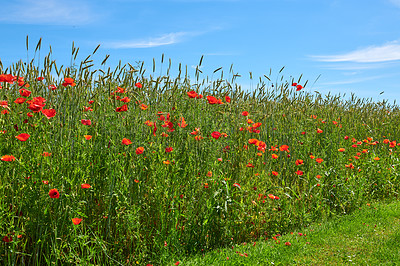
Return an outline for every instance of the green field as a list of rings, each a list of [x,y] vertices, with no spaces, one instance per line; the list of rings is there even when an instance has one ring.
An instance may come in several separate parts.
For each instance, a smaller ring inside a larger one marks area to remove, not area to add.
[[[350,213],[373,202],[396,199],[399,187],[397,168],[399,164],[399,108],[385,101],[375,102],[352,95],[348,98],[311,91],[302,77],[285,79],[280,73],[275,77],[267,74],[261,78],[253,91],[244,91],[236,81],[237,74],[216,69],[211,78],[200,72],[201,60],[193,75],[180,66],[176,76],[171,76],[169,67],[164,67],[165,73],[146,71],[142,63],[121,65],[112,70],[106,66],[107,57],[96,69],[90,55],[80,63],[73,62],[79,50],[73,46],[70,66],[58,66],[48,54],[42,62],[19,62],[7,67],[0,64],[0,193],[0,235],[2,239],[0,263],[6,265],[76,265],[163,265],[184,260],[234,245],[265,240],[269,241],[278,234],[287,237],[290,246],[285,246],[282,239],[278,251],[285,255],[285,247],[311,253],[298,236],[290,239],[290,234],[315,222]],[[336,252],[335,248],[313,239],[325,250],[315,249],[316,256],[303,256],[292,251],[285,263],[318,263],[321,254]],[[337,255],[342,263],[355,253],[354,261],[361,262],[361,253],[368,249],[359,249],[347,256]],[[320,232],[318,241],[323,241],[324,235]]]

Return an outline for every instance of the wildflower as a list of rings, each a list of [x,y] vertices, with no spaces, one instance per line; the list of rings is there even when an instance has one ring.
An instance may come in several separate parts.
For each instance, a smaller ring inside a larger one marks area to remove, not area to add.
[[[144,147],[138,147],[136,150],[136,154],[138,154],[138,155],[143,153],[144,151]]]
[[[319,179],[321,178],[321,175],[317,175],[316,178]]]
[[[91,120],[86,119],[82,119],[81,122],[83,125],[91,125]]]
[[[254,168],[255,166],[253,164],[249,163],[245,166],[249,168]]]
[[[84,189],[92,188],[91,187],[91,185],[86,183],[82,184],[81,183],[81,188]]]
[[[212,171],[208,171],[207,173],[207,177],[212,177]]]
[[[14,161],[16,158],[12,155],[5,155],[1,157],[1,160],[4,161]]]
[[[129,97],[125,97],[119,100],[123,102],[125,103],[129,103],[131,101]]]
[[[339,148],[338,151],[340,152],[344,152],[346,150],[343,148]]]
[[[305,173],[303,171],[299,170],[295,172],[297,173],[296,174],[300,176],[301,176]]]
[[[50,199],[51,198],[59,198],[60,195],[57,189],[51,189],[49,192]]]
[[[136,87],[140,89],[141,87],[142,89],[142,84],[138,82],[138,83],[135,84]]]
[[[298,165],[299,165],[303,164],[303,160],[299,159],[297,160],[296,160],[295,164]]]
[[[208,183],[204,183],[204,188],[207,188],[205,189],[209,188],[209,187]]]
[[[29,97],[31,95],[31,91],[24,89],[20,89],[19,92],[22,97]]]
[[[299,91],[304,88],[303,87],[302,85],[297,85],[296,87],[296,91]]]
[[[62,83],[62,86],[67,87],[65,86],[71,85],[69,86],[73,87],[77,84],[75,82],[74,84],[74,79],[67,77],[68,78],[64,78],[64,81],[66,82]]]
[[[128,108],[126,104],[122,105],[124,106],[118,107],[116,108],[116,112],[124,112],[128,110]]]
[[[211,133],[211,136],[216,139],[219,139],[217,138],[221,137],[221,133],[216,131],[215,131]]]
[[[14,101],[14,103],[19,104],[21,104],[25,102],[26,100],[26,98],[20,98],[22,97],[18,98]]]
[[[48,89],[53,91],[57,89],[58,88],[54,85],[50,85],[49,84]]]
[[[83,219],[81,218],[72,218],[72,221],[74,225],[76,225],[80,224]]]
[[[241,189],[241,188],[240,184],[236,183],[234,183],[233,186],[238,188]]]
[[[278,155],[274,154],[272,154],[272,159],[277,159],[278,157]]]
[[[123,146],[124,145],[128,145],[132,144],[131,140],[127,139],[128,138],[123,138],[122,141]]]
[[[51,156],[52,154],[53,153],[44,152],[43,151],[42,156],[47,157]]]
[[[211,104],[217,104],[218,103],[218,99],[212,96],[207,96],[208,103]]]
[[[163,164],[169,165],[170,163],[170,161],[168,160],[164,161],[163,160]]]
[[[90,135],[84,135],[84,136],[86,140],[89,140],[93,137]]]
[[[381,159],[379,157],[375,157],[374,160],[377,161]]]
[[[225,96],[225,100],[228,104],[229,103],[231,102],[231,98],[229,96]]]
[[[269,198],[274,200],[275,199],[279,199],[279,197],[272,194],[268,194],[268,196]]]
[[[12,237],[10,235],[10,237],[6,235],[6,236],[3,237],[3,242],[4,242],[8,243],[12,241]]]
[[[148,108],[148,106],[144,104],[141,104],[140,108],[143,110],[149,109]]]
[[[274,171],[272,171],[272,175],[277,176],[278,176],[278,172]]]
[[[248,116],[250,114],[246,111],[244,111],[243,113],[242,111],[242,116]]]
[[[171,147],[167,147],[165,150],[166,153],[172,152],[173,150],[173,148]]]
[[[289,152],[288,148],[290,147],[287,145],[282,145],[281,147],[280,145],[280,149],[279,147],[280,151],[284,151]]]
[[[291,246],[291,243],[289,242],[285,242],[286,247],[287,246]]]
[[[317,131],[317,133],[323,133],[323,131],[322,130],[318,128]]]
[[[19,134],[18,136],[15,137],[19,140],[22,141],[27,141],[27,140],[30,136],[30,135],[26,133],[21,133],[23,134]]]
[[[41,112],[45,115],[47,119],[49,119],[55,116],[56,114],[56,113],[55,109],[43,109]]]
[[[187,92],[187,94],[189,97],[190,98],[195,98],[199,95],[194,91],[189,91],[191,92]]]

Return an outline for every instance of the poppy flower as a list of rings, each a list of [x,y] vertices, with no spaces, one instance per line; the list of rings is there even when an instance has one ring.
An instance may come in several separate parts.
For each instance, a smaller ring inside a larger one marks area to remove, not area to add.
[[[251,144],[253,144],[257,146],[259,142],[257,139],[249,139],[248,143]]]
[[[81,122],[83,125],[91,125],[91,120],[86,119],[82,119]]]
[[[3,110],[0,112],[4,115],[9,113],[9,111],[7,110]]]
[[[255,166],[253,164],[249,163],[245,166],[249,168],[254,168]]]
[[[143,110],[149,109],[148,108],[148,106],[144,104],[141,104],[140,108]]]
[[[225,100],[228,104],[229,103],[231,102],[231,98],[229,96],[225,96]]]
[[[84,189],[92,188],[91,187],[91,185],[86,183],[82,184],[81,183],[81,188]]]
[[[173,148],[171,147],[167,147],[165,150],[166,153],[172,152],[173,150]]]
[[[49,119],[55,116],[56,114],[56,113],[55,109],[43,109],[41,112],[45,115],[47,119]]]
[[[22,141],[26,141],[30,136],[30,135],[26,133],[21,133],[23,134],[19,134],[18,136],[15,137],[19,140]]]
[[[123,146],[124,145],[128,145],[132,144],[131,140],[127,139],[128,138],[123,138],[122,141]]]
[[[208,177],[212,177],[212,171],[208,171],[207,176]]]
[[[318,128],[317,131],[317,133],[323,133],[323,131],[322,130]]]
[[[274,154],[272,154],[272,159],[277,159],[278,157],[278,155]]]
[[[60,195],[57,189],[51,189],[49,192],[50,199],[51,198],[59,198]]]
[[[211,104],[217,104],[218,103],[218,99],[212,96],[207,96],[208,103]]]
[[[138,147],[136,150],[136,154],[138,154],[138,155],[143,153],[144,151],[144,147]]]
[[[205,189],[209,188],[209,187],[208,183],[204,183],[204,188],[207,188]]]
[[[67,87],[65,86],[71,85],[69,86],[73,87],[77,84],[75,82],[74,84],[74,79],[67,77],[68,78],[64,78],[64,81],[66,82],[62,83],[62,86]]]
[[[241,188],[240,184],[236,183],[234,183],[233,186],[238,188],[241,189]]]
[[[164,161],[163,160],[163,164],[169,165],[170,163],[170,161],[168,160]]]
[[[297,86],[296,84],[296,91],[301,91],[299,90],[303,89],[303,86],[298,84]]]
[[[248,116],[250,114],[246,111],[244,111],[243,113],[242,111],[242,116]]]
[[[301,176],[305,173],[303,171],[299,170],[295,172],[297,173],[296,174],[300,176]]]
[[[52,154],[53,153],[44,152],[43,151],[42,156],[47,157],[51,156]]]
[[[131,101],[129,97],[125,97],[123,98],[122,98],[119,100],[125,103],[129,103]]]
[[[16,158],[14,156],[10,155],[5,155],[1,157],[1,160],[4,161],[14,161]]]
[[[74,225],[76,225],[80,224],[83,219],[81,218],[72,218],[72,221]]]
[[[285,151],[289,152],[288,148],[290,147],[287,145],[282,145],[281,147],[280,145],[280,149],[279,147],[280,151]]]
[[[297,159],[295,163],[297,164],[295,165],[299,165],[303,164],[303,160],[299,159],[298,160]]]
[[[86,140],[89,140],[93,137],[90,135],[84,135],[84,136]]]
[[[194,91],[191,91],[187,92],[187,94],[189,97],[190,98],[195,98],[199,95]]]
[[[297,83],[292,83],[292,86],[297,86]]]
[[[339,148],[338,151],[340,152],[344,152],[346,150],[343,148]]]
[[[57,89],[58,88],[54,85],[50,85],[49,84],[48,89],[53,91]]]
[[[140,89],[141,87],[142,89],[142,84],[138,82],[138,83],[135,84],[136,87]]]
[[[216,131],[215,131],[211,133],[211,136],[216,139],[219,139],[217,138],[221,137],[221,133]]]
[[[128,110],[128,108],[126,104],[122,105],[124,106],[118,107],[116,108],[116,112],[124,112]]]
[[[321,158],[317,158],[316,161],[318,163],[322,163],[323,161],[323,159]]]
[[[12,241],[12,237],[11,236],[7,236],[7,235],[3,237],[3,242],[4,242],[8,243]]]
[[[8,102],[4,100],[2,100],[1,102],[0,100],[0,105],[1,107],[9,109]]]
[[[31,91],[24,89],[20,89],[19,92],[22,97],[29,97],[31,95]]]
[[[287,246],[291,246],[291,243],[289,242],[285,242],[286,247]]]
[[[20,98],[22,97],[18,98],[14,101],[14,103],[19,104],[21,104],[25,102],[26,100],[26,98]]]

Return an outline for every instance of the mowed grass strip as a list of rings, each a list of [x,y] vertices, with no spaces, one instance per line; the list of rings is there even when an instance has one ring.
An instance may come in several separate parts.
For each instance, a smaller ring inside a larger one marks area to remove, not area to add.
[[[182,259],[182,265],[330,265],[342,265],[346,264],[363,265],[400,265],[400,201],[388,203],[381,203],[371,204],[367,203],[359,210],[350,215],[341,216],[321,223],[314,223],[308,227],[283,236],[276,236],[277,240],[271,238],[253,243],[244,243],[220,250],[216,250],[199,256]]]

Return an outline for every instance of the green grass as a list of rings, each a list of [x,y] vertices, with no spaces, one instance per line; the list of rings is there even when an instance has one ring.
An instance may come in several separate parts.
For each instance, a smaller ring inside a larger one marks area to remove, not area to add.
[[[313,223],[309,227],[294,231],[293,234],[286,234],[277,238],[279,242],[272,239],[233,245],[233,248],[227,248],[191,257],[180,259],[181,265],[346,265],[352,264],[359,265],[398,265],[400,261],[400,248],[398,244],[400,240],[400,202],[396,201],[388,204],[382,203],[364,205],[352,214],[335,218],[321,223]],[[286,241],[292,244],[286,247]],[[305,234],[300,237],[298,233]]]
[[[42,64],[18,62],[10,66],[0,65],[0,233],[1,240],[0,264],[87,264],[164,265],[176,257],[190,256],[236,244],[287,233],[316,221],[352,212],[367,202],[396,198],[400,187],[398,176],[400,133],[399,127],[400,111],[398,106],[355,97],[325,96],[308,89],[302,77],[285,79],[280,72],[275,78],[271,74],[261,77],[253,92],[243,91],[236,82],[237,74],[230,70],[224,75],[218,68],[210,79],[197,68],[192,76],[180,66],[177,76],[171,76],[169,67],[147,73],[142,64],[120,66],[106,69],[106,59],[94,70],[91,54],[79,64],[74,63],[79,49],[73,46],[71,66],[58,66],[49,53]],[[294,83],[302,84],[305,88],[298,90]],[[79,224],[74,224],[75,218],[82,219]]]

